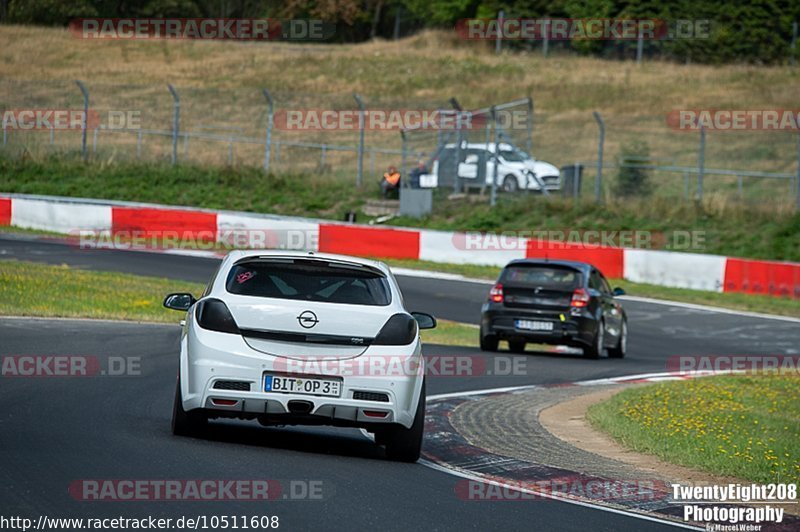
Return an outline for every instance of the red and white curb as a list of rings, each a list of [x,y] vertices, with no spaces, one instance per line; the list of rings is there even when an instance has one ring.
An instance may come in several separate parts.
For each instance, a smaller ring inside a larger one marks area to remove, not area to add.
[[[800,263],[743,259],[706,254],[583,245],[523,238],[505,238],[496,246],[480,245],[474,250],[466,242],[471,237],[467,233],[371,226],[302,218],[116,201],[12,194],[0,195],[0,224],[69,234],[84,231],[104,232],[112,235],[128,232],[151,234],[169,231],[178,232],[188,238],[211,238],[221,242],[248,240],[254,235],[268,234],[269,247],[348,254],[384,258],[421,260],[442,263],[502,266],[513,258],[541,258],[579,260],[592,263],[610,277],[663,286],[720,292],[738,292],[800,298]]]
[[[640,520],[692,530],[706,530],[699,523],[683,522],[674,512],[675,506],[666,492],[661,494],[665,497],[659,502],[639,504],[635,501],[609,501],[585,496],[562,493],[553,493],[536,488],[537,484],[554,479],[562,481],[566,478],[578,482],[593,481],[597,478],[541,464],[536,464],[496,454],[473,444],[463,437],[450,423],[450,412],[465,401],[480,400],[481,396],[521,393],[533,390],[569,386],[597,386],[639,383],[653,383],[671,380],[684,380],[715,375],[737,373],[736,371],[693,371],[689,372],[670,372],[639,374],[550,385],[533,385],[470,391],[433,395],[428,397],[426,417],[426,436],[422,464],[437,471],[459,478],[496,487],[505,492],[514,492],[533,496],[537,499],[547,499],[602,511]]]

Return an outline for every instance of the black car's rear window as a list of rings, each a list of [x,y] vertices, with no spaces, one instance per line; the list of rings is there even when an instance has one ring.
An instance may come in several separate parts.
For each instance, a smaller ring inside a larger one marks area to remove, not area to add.
[[[366,267],[319,260],[297,259],[279,259],[277,260],[254,260],[236,264],[229,273],[226,282],[226,290],[232,294],[270,298],[363,305],[386,306],[391,302],[391,293],[387,279],[381,273]]]
[[[521,286],[533,286],[556,290],[573,290],[581,286],[582,275],[579,271],[569,268],[549,266],[510,266],[504,270],[500,280],[501,283],[505,284]]]

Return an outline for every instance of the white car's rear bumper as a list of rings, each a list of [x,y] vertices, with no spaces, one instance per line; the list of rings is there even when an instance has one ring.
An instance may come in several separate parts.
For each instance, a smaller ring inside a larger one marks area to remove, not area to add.
[[[303,422],[339,425],[368,426],[381,423],[396,423],[408,428],[412,426],[423,381],[424,367],[419,340],[408,346],[370,346],[360,357],[345,360],[312,358],[296,360],[266,354],[250,347],[240,335],[206,331],[191,320],[181,342],[181,362],[182,402],[185,410],[206,409],[210,415],[237,415],[275,420],[291,417],[291,423]],[[263,391],[265,374],[289,374],[293,376],[342,378],[340,397],[333,397]]]

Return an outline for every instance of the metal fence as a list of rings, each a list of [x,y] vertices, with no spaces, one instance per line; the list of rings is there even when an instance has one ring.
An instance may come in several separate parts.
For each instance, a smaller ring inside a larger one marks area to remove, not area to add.
[[[503,187],[503,180],[486,180],[484,175],[464,176],[458,169],[471,156],[494,158],[475,147],[505,144],[562,168],[580,164],[584,185],[550,193],[576,195],[601,201],[625,194],[620,185],[625,170],[638,170],[648,181],[648,186],[632,193],[686,200],[717,196],[734,201],[800,206],[800,134],[781,131],[691,132],[670,130],[663,114],[607,114],[585,109],[554,111],[536,109],[533,97],[505,103],[482,102],[484,107],[468,109],[457,100],[396,100],[390,95],[356,95],[346,92],[299,93],[271,88],[191,88],[162,85],[107,85],[71,81],[47,82],[2,79],[0,83],[0,110],[88,110],[99,122],[75,128],[19,129],[3,124],[0,150],[7,156],[74,153],[92,159],[156,161],[178,164],[261,166],[271,172],[330,175],[357,186],[376,181],[388,165],[400,167],[407,176],[420,160],[429,168],[435,163],[443,168],[439,186],[455,193],[480,188],[494,204]],[[391,110],[436,110],[468,122],[468,127],[430,129],[374,128],[365,122],[368,112]],[[354,127],[286,127],[286,113],[291,110],[350,111],[358,118]],[[645,154],[625,149],[631,143],[645,148]],[[111,124],[109,116],[120,119]]]

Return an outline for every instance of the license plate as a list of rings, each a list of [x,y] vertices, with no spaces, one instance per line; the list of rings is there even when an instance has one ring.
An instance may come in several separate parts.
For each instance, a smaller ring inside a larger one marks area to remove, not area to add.
[[[267,392],[290,393],[309,395],[339,397],[341,394],[341,381],[337,380],[299,377],[291,377],[271,375],[265,375],[264,380],[264,390]]]
[[[545,321],[520,320],[516,320],[515,325],[516,329],[521,329],[535,331],[553,331],[553,322]]]

